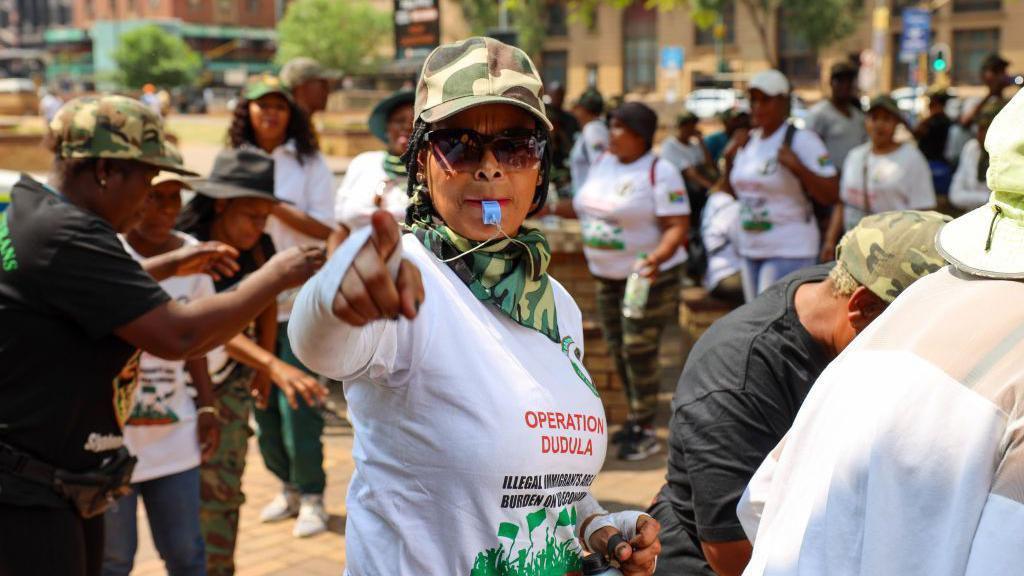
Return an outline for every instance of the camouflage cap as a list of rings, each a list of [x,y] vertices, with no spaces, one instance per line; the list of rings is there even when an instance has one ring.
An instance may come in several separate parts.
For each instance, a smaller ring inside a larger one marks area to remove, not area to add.
[[[332,80],[336,80],[342,77],[342,72],[325,68],[317,61],[311,58],[305,57],[298,57],[290,60],[284,65],[280,71],[279,76],[284,86],[291,88],[308,81],[317,79]]]
[[[271,74],[263,73],[249,78],[243,91],[243,95],[246,100],[256,100],[269,94],[279,94],[283,96],[291,103],[292,99],[290,91],[283,83],[280,78]]]
[[[935,247],[935,240],[938,232],[951,218],[938,212],[906,210],[881,213],[863,218],[857,226],[844,235],[836,250],[836,260],[843,265],[853,278],[883,300],[890,303],[904,290],[918,279],[943,267],[946,263]]]
[[[174,172],[194,176],[198,175],[183,168],[180,155],[169,152],[165,141],[161,119],[152,109],[135,99],[117,95],[81,97],[70,101],[60,108],[50,124],[51,131],[56,140],[56,154],[62,158],[108,158],[133,160]]]
[[[441,121],[469,108],[486,104],[501,103],[517,106],[529,112],[549,131],[554,128],[547,117],[542,99],[543,85],[541,78],[530,58],[522,50],[488,37],[473,37],[462,41],[438,47],[428,56],[424,64],[416,92],[415,117],[429,123]]]

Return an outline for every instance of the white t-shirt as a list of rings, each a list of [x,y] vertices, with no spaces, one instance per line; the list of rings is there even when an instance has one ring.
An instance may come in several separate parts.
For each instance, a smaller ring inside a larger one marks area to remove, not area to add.
[[[787,129],[785,123],[765,139],[760,129],[753,130],[747,144],[738,151],[730,177],[730,181],[741,205],[741,229],[738,248],[741,256],[753,259],[776,258],[800,258],[817,257],[819,250],[820,234],[813,210],[813,206],[796,175],[778,163],[778,153],[784,142]],[[791,147],[805,167],[821,177],[834,177],[837,172],[822,141],[816,134],[808,130],[796,130]]]
[[[590,167],[607,149],[609,140],[609,131],[604,121],[598,119],[587,123],[577,138],[570,152],[569,160],[572,182],[574,191],[578,191],[587,179]]]
[[[336,220],[352,230],[368,225],[372,214],[381,208],[390,212],[397,222],[404,223],[408,204],[407,183],[405,179],[397,180],[389,178],[383,167],[384,160],[387,154],[384,150],[361,153],[352,160],[336,194],[334,216]],[[378,208],[377,197],[382,182],[386,186]]]
[[[804,401],[789,432],[756,471],[738,507],[739,518],[755,549],[745,576],[846,574],[920,576],[1019,576],[1024,559],[1024,370],[1021,328],[1024,324],[1024,306],[1003,306],[994,314],[993,303],[1020,302],[1024,295],[1023,282],[971,279],[947,267],[914,283],[823,372]]]
[[[197,438],[195,402],[186,381],[185,362],[171,361],[143,352],[139,361],[139,385],[136,390],[132,412],[124,430],[125,445],[138,459],[130,481],[136,483],[166,476],[194,468],[200,464],[200,451]],[[166,278],[159,285],[176,301],[185,303],[215,294],[213,280],[206,275],[199,274],[187,276]],[[140,261],[144,259],[122,238],[125,249],[133,258]],[[174,232],[188,245],[198,244],[197,240],[181,232]]]
[[[702,212],[701,235],[708,262],[703,284],[708,291],[713,290],[721,280],[739,272],[741,268],[741,260],[736,248],[739,231],[739,202],[729,194],[719,191],[711,194],[708,198]]]
[[[894,151],[883,155],[878,155],[870,151],[872,144],[864,144],[851,151],[847,158],[841,177],[840,198],[844,205],[844,223],[846,231],[852,229],[866,215],[895,210],[918,210],[935,208],[936,200],[931,174],[927,161],[914,142],[906,142]],[[868,174],[867,196],[870,200],[870,212],[865,199],[864,172]]]
[[[981,154],[981,146],[977,139],[971,139],[964,146],[960,154],[959,163],[950,187],[949,198],[952,205],[963,210],[972,210],[988,202],[991,192],[987,185],[987,180],[983,179],[979,180],[977,172]]]
[[[332,226],[334,222],[334,194],[333,175],[320,152],[304,158],[300,161],[294,141],[290,140],[274,150],[272,154],[274,160],[275,196],[290,203],[293,207],[307,214],[325,225]],[[300,245],[324,245],[324,242],[299,232],[273,215],[267,219],[265,231],[271,238],[278,252]],[[278,295],[278,322],[286,322],[289,318],[296,290],[287,290]]]
[[[841,167],[845,165],[845,161],[851,150],[867,141],[867,136],[865,124],[865,115],[862,110],[854,106],[848,106],[849,116],[841,113],[829,99],[825,99],[812,106],[808,112],[807,119],[807,128],[819,135],[825,145],[834,164]]]
[[[705,162],[705,157],[703,149],[700,144],[691,142],[685,143],[680,142],[675,136],[668,136],[661,142],[658,156],[662,159],[672,164],[681,172],[691,167],[698,166]]]
[[[393,263],[403,255],[421,271],[426,297],[415,320],[378,321],[359,329],[344,324],[331,313],[333,297],[356,252],[367,242],[370,228],[357,230],[298,294],[288,334],[296,355],[314,371],[343,381],[355,433],[353,455],[356,465],[347,496],[346,545],[347,572],[353,576],[413,574],[469,574],[473,567],[484,572],[499,558],[524,554],[528,563],[560,561],[550,553],[564,554],[574,532],[572,517],[581,523],[586,509],[596,507],[588,489],[606,457],[606,426],[603,406],[583,364],[581,313],[564,288],[552,279],[561,344],[518,324],[490,304],[476,299],[450,268],[431,255],[413,235],[405,235]]]
[[[622,164],[614,154],[603,154],[592,167],[587,181],[573,199],[573,205],[581,223],[585,254],[591,274],[606,279],[625,279],[632,273],[634,264],[641,253],[651,254],[660,242],[662,233],[657,217],[690,215],[689,201],[680,173],[671,163],[660,160],[650,152],[629,164]],[[660,270],[666,270],[685,262],[687,258],[686,249],[680,248],[675,255],[660,266]],[[652,163],[654,167],[652,186]]]

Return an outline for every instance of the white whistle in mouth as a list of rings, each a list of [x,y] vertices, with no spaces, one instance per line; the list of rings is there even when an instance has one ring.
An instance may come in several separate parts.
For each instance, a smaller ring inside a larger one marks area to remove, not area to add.
[[[484,225],[492,225],[496,226],[500,225],[501,219],[501,207],[498,201],[489,200],[489,201],[481,201],[483,212],[482,219]]]

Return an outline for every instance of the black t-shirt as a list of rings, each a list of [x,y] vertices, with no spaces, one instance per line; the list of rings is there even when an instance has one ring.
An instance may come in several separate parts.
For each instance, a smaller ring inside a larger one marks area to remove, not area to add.
[[[927,160],[932,161],[945,161],[945,151],[952,122],[950,118],[944,114],[938,114],[930,117],[924,121],[924,131],[922,136],[918,142],[919,148]]]
[[[802,403],[814,382],[832,359],[801,325],[794,306],[795,290],[804,283],[825,281],[832,264],[810,267],[787,276],[753,301],[716,322],[692,349],[682,373],[672,404],[667,482],[654,509],[658,520],[678,534],[671,542],[663,541],[664,549],[659,561],[659,574],[714,574],[704,559],[699,541],[716,542],[746,539],[736,513],[736,506],[754,472],[791,426]]]
[[[76,206],[31,178],[23,177],[13,188],[10,206],[0,219],[0,366],[0,440],[54,466],[76,472],[97,468],[105,455],[122,444],[121,428],[130,411],[136,381],[138,350],[114,335],[113,331],[170,300],[168,295],[125,251],[114,229],[103,219]],[[0,502],[4,501],[4,491],[0,488]]]

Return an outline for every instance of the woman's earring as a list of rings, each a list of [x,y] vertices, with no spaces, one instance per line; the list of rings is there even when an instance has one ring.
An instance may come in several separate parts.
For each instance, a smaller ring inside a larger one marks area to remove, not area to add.
[[[107,183],[106,179],[100,179],[99,183],[102,188],[106,188],[107,184]]]

